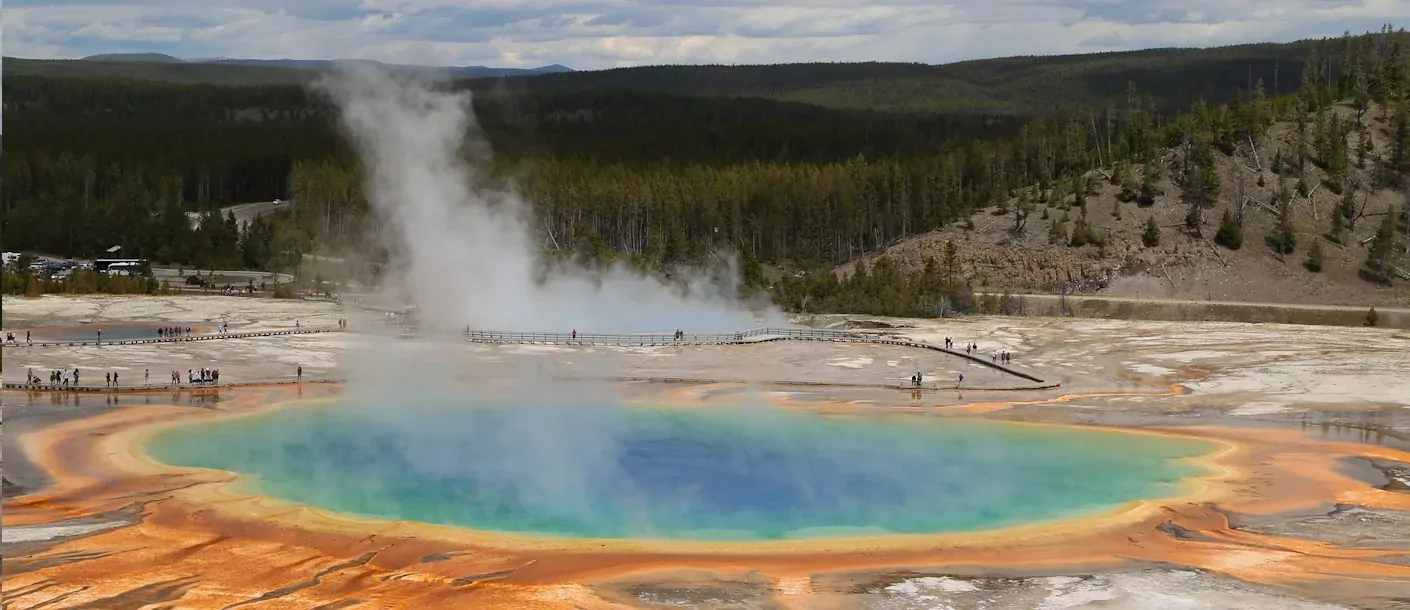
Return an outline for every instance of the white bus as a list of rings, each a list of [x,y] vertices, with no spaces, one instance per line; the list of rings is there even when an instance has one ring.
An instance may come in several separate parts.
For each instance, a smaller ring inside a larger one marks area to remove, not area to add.
[[[140,262],[116,262],[107,265],[104,272],[111,276],[132,276],[140,274]]]

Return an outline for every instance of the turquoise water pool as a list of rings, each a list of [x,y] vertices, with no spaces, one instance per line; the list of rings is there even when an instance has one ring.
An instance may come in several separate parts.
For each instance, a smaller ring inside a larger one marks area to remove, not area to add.
[[[1110,509],[1134,499],[1178,494],[1181,479],[1201,473],[1200,466],[1178,459],[1208,453],[1215,447],[1203,442],[1092,430],[951,419],[832,417],[767,408],[496,407],[442,404],[378,409],[333,405],[298,407],[243,419],[166,430],[152,439],[147,451],[166,464],[238,471],[258,493],[343,512],[485,530],[567,537],[744,540],[971,531],[1086,515]]]

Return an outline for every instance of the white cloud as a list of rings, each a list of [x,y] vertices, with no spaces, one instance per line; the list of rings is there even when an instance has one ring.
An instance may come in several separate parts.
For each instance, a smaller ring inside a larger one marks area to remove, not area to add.
[[[79,57],[95,53],[153,51],[188,57],[315,58],[366,58],[401,63],[526,66],[560,63],[582,69],[658,63],[754,63],[879,60],[937,63],[982,57],[1083,52],[1164,46],[1198,46],[1336,35],[1343,30],[1363,31],[1410,15],[1410,0],[881,0],[791,0],[773,3],[756,0],[569,0],[299,0],[226,0],[214,6],[180,0],[9,0],[5,9],[5,54],[23,57]]]

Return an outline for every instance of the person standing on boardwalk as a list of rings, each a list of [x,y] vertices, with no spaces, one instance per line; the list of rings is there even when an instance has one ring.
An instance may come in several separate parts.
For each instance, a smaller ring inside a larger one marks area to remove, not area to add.
[[[118,386],[118,373],[114,372],[112,376],[112,383],[114,387]]]
[[[302,375],[302,368],[300,365],[297,369],[297,379],[301,381]]]
[[[150,385],[150,369],[144,369],[144,386]]]
[[[107,386],[111,386],[112,384],[111,378],[111,374],[109,373],[105,375],[105,385]]]
[[[98,329],[97,330],[97,342],[101,344],[101,328],[100,328]]]

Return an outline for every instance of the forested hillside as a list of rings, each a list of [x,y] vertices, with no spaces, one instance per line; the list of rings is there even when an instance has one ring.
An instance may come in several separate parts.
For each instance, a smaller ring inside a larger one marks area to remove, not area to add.
[[[767,283],[756,263],[787,273],[823,270],[895,244],[908,237],[974,222],[975,213],[1002,201],[1005,213],[1054,203],[1069,217],[1087,213],[1091,176],[1108,176],[1122,198],[1185,203],[1194,219],[1181,231],[1208,231],[1205,215],[1228,204],[1228,159],[1246,163],[1258,148],[1260,168],[1273,168],[1303,188],[1376,193],[1402,188],[1410,171],[1410,35],[1388,28],[1376,34],[1295,44],[972,62],[943,66],[873,64],[755,67],[665,67],[533,76],[476,93],[475,111],[496,154],[488,179],[513,185],[532,202],[551,243],[590,259],[624,256],[653,269],[699,260],[721,245],[741,252],[751,282]],[[2,193],[5,247],[87,256],[118,243],[129,253],[175,263],[271,269],[317,247],[361,246],[367,207],[357,164],[336,132],[330,107],[316,95],[294,86],[229,87],[128,80],[6,76],[4,98],[8,128]],[[178,220],[184,212],[276,198],[292,200],[290,212],[255,223],[246,235],[234,234],[234,222],[204,222],[198,234]],[[944,77],[982,88],[998,106],[939,106],[915,81]],[[969,274],[938,279],[932,272],[926,285],[889,282],[907,307],[958,291],[980,279]],[[796,295],[801,280],[819,278],[810,302],[882,310],[881,301],[828,299],[849,290],[874,291],[871,283],[848,289],[820,273],[773,284]],[[1104,242],[1104,230],[1093,220],[1063,227],[1079,246]],[[1268,148],[1269,128],[1280,122],[1296,125],[1300,140]],[[848,101],[779,101],[803,91],[847,91]],[[886,92],[891,85],[912,106],[854,100]],[[1336,102],[1356,108],[1354,121],[1328,119]],[[1384,272],[1369,281],[1400,281]]]
[[[989,59],[938,65],[868,62],[728,66],[720,65],[661,65],[594,71],[552,73],[509,79],[490,77],[468,79],[461,84],[478,92],[498,92],[576,95],[592,91],[635,91],[697,97],[750,97],[807,103],[832,108],[931,114],[1023,115],[1077,105],[1099,107],[1123,100],[1132,84],[1140,94],[1150,95],[1159,110],[1167,112],[1187,107],[1193,95],[1215,104],[1229,100],[1236,88],[1251,89],[1254,80],[1264,80],[1270,96],[1294,91],[1305,63],[1313,56],[1317,43],[1305,41],[1285,44],[1256,44],[1204,49],[1163,49],[1078,55]],[[70,78],[121,78],[224,85],[299,85],[313,81],[324,61],[239,61],[192,63],[5,59],[7,75]],[[476,74],[474,67],[456,73]]]

